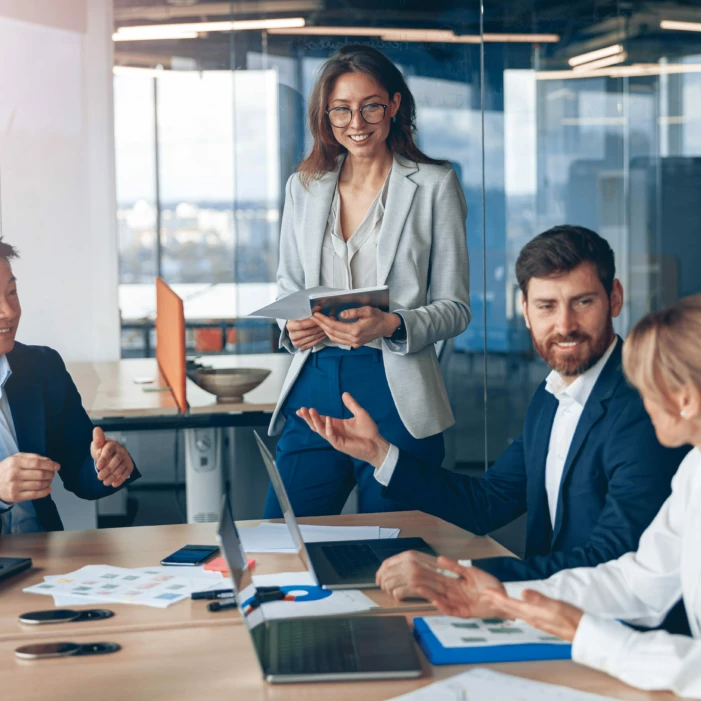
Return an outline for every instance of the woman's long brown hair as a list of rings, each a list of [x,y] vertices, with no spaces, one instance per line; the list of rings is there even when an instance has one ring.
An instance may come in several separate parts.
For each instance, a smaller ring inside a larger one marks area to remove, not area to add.
[[[400,107],[396,115],[396,121],[391,122],[387,144],[392,153],[418,163],[441,164],[446,162],[433,159],[424,154],[415,143],[416,121],[415,101],[400,71],[383,53],[369,46],[353,44],[342,47],[323,65],[309,100],[308,117],[313,143],[311,151],[297,168],[305,188],[313,180],[336,168],[338,156],[348,151],[336,140],[326,114],[328,99],[338,77],[346,73],[361,72],[369,76],[386,90],[390,99],[398,92],[401,96]]]

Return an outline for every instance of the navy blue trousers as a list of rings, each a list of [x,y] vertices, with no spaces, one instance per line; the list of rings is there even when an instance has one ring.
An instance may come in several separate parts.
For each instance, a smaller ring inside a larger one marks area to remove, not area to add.
[[[387,382],[381,350],[365,347],[354,350],[327,348],[310,355],[283,406],[283,413],[286,420],[277,448],[276,462],[296,516],[334,515],[340,513],[355,484],[359,486],[359,512],[368,513],[404,510],[405,505],[381,497],[383,487],[374,478],[374,468],[369,464],[352,458],[336,450],[323,438],[311,430],[295,413],[301,407],[315,408],[320,414],[338,418],[352,417],[340,398],[347,390],[372,417],[386,440],[415,456],[440,465],[444,457],[443,435],[438,434],[422,439],[413,438],[400,419]],[[264,518],[279,518],[282,514],[271,486],[267,495]]]

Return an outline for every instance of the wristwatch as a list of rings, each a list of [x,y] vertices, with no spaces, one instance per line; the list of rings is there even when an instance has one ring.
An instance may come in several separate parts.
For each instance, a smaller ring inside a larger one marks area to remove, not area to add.
[[[395,312],[396,316],[398,316],[400,320],[400,324],[395,330],[389,338],[390,341],[397,343],[401,343],[407,341],[407,333],[404,319],[403,319],[402,315]]]

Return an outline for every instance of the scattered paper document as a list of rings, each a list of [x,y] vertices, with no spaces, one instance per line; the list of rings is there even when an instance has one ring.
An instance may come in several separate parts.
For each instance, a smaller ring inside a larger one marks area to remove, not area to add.
[[[538,630],[521,621],[505,620],[497,618],[480,619],[476,618],[464,618],[445,616],[425,616],[423,620],[442,646],[448,648],[460,648],[509,645],[548,643],[569,646],[569,642]]]
[[[100,565],[90,565],[64,575],[45,576],[44,582],[25,588],[25,592],[54,596],[55,606],[115,603],[133,604],[164,608],[188,598],[192,592],[221,587],[224,579],[220,573],[206,573],[199,568],[171,567],[159,567],[131,569]],[[190,569],[198,569],[194,576]]]
[[[295,553],[296,549],[293,542],[286,524],[263,523],[253,528],[239,528],[239,535],[244,552]],[[350,527],[332,526],[300,525],[300,529],[303,540],[308,543],[319,542],[358,540],[367,540],[398,537],[400,529],[390,528],[382,528],[375,526],[354,526]]]
[[[279,586],[289,597],[294,597],[293,601],[275,601],[262,604],[263,612],[266,619],[290,618],[348,614],[365,611],[379,606],[359,590],[326,590],[317,586],[311,574],[307,572],[296,572],[292,573],[279,573],[267,575],[253,575],[253,586]],[[249,594],[253,595],[253,589]]]
[[[249,314],[249,317],[282,319],[291,320],[305,319],[311,316],[310,295],[317,294],[326,294],[340,291],[340,289],[321,286],[303,290],[293,293]]]
[[[486,669],[477,668],[435,683],[401,696],[395,697],[390,701],[493,701],[497,699],[518,699],[518,701],[614,701],[609,697],[605,697],[564,687],[534,681],[496,672]]]

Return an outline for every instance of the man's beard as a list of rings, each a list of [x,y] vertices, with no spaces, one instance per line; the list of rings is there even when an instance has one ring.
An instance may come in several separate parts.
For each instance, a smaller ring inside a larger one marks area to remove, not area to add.
[[[595,365],[603,356],[611,343],[613,335],[613,321],[609,318],[606,328],[595,338],[580,332],[574,332],[565,336],[558,334],[552,335],[541,342],[536,341],[531,330],[531,338],[538,353],[543,358],[550,368],[565,377],[576,377],[582,374]],[[556,343],[581,342],[580,346],[566,357],[562,357],[555,347]]]

